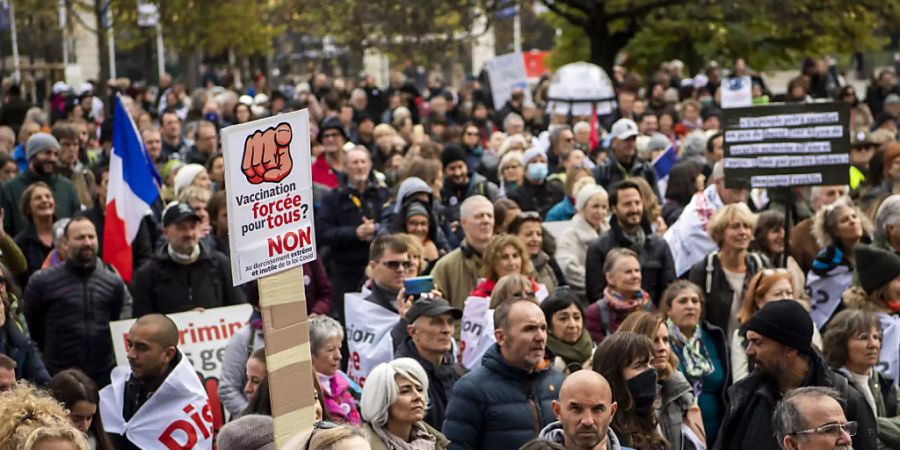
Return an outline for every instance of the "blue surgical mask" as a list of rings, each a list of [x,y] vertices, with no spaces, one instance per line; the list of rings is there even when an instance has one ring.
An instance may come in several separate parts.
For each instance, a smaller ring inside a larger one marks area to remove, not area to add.
[[[528,165],[528,177],[533,181],[538,181],[542,180],[547,176],[548,172],[548,167],[546,163],[537,162],[539,163],[533,163]]]

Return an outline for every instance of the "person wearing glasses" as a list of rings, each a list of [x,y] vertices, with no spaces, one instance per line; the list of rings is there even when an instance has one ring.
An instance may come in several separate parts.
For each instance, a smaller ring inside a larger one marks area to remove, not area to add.
[[[779,268],[775,269],[765,269],[757,273],[748,284],[743,297],[740,308],[736,316],[738,322],[741,327],[745,326],[753,315],[769,302],[784,300],[795,300],[792,274],[787,269]],[[755,363],[748,360],[746,352],[748,342],[740,327],[732,332],[730,339],[732,376],[735,381],[745,378],[752,370]],[[818,329],[814,325],[812,344],[818,349],[822,349],[822,337]],[[796,300],[802,304],[808,311],[810,307],[808,301]]]
[[[775,301],[767,304],[751,318],[747,325],[748,355],[756,360],[755,369],[749,376],[737,382],[728,389],[729,404],[723,416],[714,450],[778,450],[782,444],[776,441],[774,427],[783,425],[780,421],[772,419],[776,404],[786,392],[794,388],[818,386],[837,390],[844,401],[848,420],[859,422],[859,431],[853,438],[853,448],[857,450],[875,450],[877,425],[863,395],[853,388],[844,376],[832,371],[812,347],[812,320],[809,314],[797,301]],[[820,426],[830,423],[826,420],[819,423],[799,424],[783,433],[795,433],[809,426]]]
[[[705,307],[704,296],[700,287],[686,280],[677,280],[665,290],[659,304],[662,314],[665,318],[672,350],[678,359],[678,369],[692,386],[700,408],[706,432],[706,441],[710,446],[716,442],[721,417],[726,405],[725,389],[731,384],[731,374],[728,355],[728,345],[725,332],[720,328],[702,319]]]
[[[806,387],[789,390],[777,406],[773,420],[775,425],[776,439],[781,448],[788,450],[837,450],[850,449],[853,442],[851,438],[857,434],[859,428],[857,422],[847,422],[841,404],[843,400],[837,390],[821,387]]]
[[[361,398],[361,413],[365,423],[364,427],[372,450],[413,449],[446,450],[450,442],[442,433],[424,421],[429,404],[429,380],[423,368],[413,358],[400,358],[376,366],[368,376]]]
[[[313,184],[330,191],[340,186],[339,178],[344,166],[344,156],[343,145],[349,141],[349,137],[343,127],[338,117],[332,116],[323,120],[319,127],[317,138],[324,148],[324,153],[318,156],[312,166],[311,171]]]
[[[900,392],[892,379],[877,369],[879,363],[883,340],[883,331],[879,317],[875,313],[859,310],[844,310],[835,316],[825,334],[824,356],[827,363],[850,380],[851,385],[863,394],[871,411],[877,417],[879,448],[900,448]]]
[[[501,155],[497,170],[501,196],[506,196],[524,183],[524,169],[522,163],[523,152],[518,150],[511,150]]]

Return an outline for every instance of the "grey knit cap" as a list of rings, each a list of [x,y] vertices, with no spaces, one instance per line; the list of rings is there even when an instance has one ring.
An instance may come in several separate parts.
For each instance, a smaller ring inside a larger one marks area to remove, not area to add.
[[[263,415],[254,415],[250,414],[242,417],[226,424],[221,428],[217,440],[217,448],[220,450],[276,450],[274,439],[273,421],[272,417]]]
[[[53,147],[59,149],[60,146],[56,138],[47,133],[40,132],[31,136],[26,143],[26,157],[29,161],[41,151]]]

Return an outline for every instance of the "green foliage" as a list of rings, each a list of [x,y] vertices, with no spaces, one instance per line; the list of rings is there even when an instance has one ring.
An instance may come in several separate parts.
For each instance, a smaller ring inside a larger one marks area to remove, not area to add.
[[[559,31],[555,39],[555,44],[552,51],[545,60],[545,63],[554,70],[566,64],[581,61],[590,61],[591,57],[589,47],[586,43],[583,30],[560,17],[550,12],[541,15],[542,18]]]

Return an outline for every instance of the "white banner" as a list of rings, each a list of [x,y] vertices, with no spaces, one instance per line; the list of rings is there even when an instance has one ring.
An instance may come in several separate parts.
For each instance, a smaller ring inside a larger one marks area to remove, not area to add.
[[[523,55],[520,53],[511,53],[495,57],[486,64],[495,109],[500,110],[511,97],[514,88],[519,88],[523,90],[525,103],[531,102],[531,94],[528,86],[526,69]]]
[[[489,308],[491,298],[475,297],[470,297],[465,300],[461,322],[460,345],[461,362],[469,371],[480,366],[482,357],[488,349],[495,343],[493,315],[493,310]]]
[[[317,258],[313,217],[310,143],[308,110],[302,110],[225,128],[221,131],[225,168],[230,247],[234,286],[304,264]]]
[[[219,379],[226,345],[230,337],[246,325],[253,308],[248,304],[231,306],[211,309],[200,312],[187,312],[167,315],[175,322],[180,334],[179,348],[198,375],[210,398],[210,407],[215,431],[225,423],[225,411],[218,398]],[[113,347],[117,365],[128,367],[126,341],[128,331],[135,321],[131,320],[115,321],[110,323]]]
[[[368,375],[378,364],[392,360],[394,345],[391,332],[399,320],[399,315],[374,303],[365,300],[362,293],[346,293],[345,298],[345,331],[347,335],[349,358],[347,372],[348,376],[362,388]]]
[[[828,277],[821,277],[810,271],[807,276],[807,290],[810,300],[812,309],[810,314],[817,328],[821,329],[830,320],[836,309],[841,302],[842,294],[850,285],[852,281],[852,272],[845,266],[840,266],[830,272]]]
[[[879,361],[877,369],[888,376],[893,379],[895,386],[900,382],[900,318],[883,313],[878,313],[883,333],[882,344]]]
[[[752,106],[752,80],[748,75],[743,77],[734,77],[723,79],[721,87],[721,103],[723,108]]]
[[[100,391],[100,410],[106,432],[125,435],[130,442],[142,449],[163,450],[212,449],[214,436],[214,419],[204,387],[196,375],[187,358],[183,357],[156,392],[147,400],[126,423],[123,414],[125,386],[131,374],[130,367],[116,366],[111,375],[112,383]]]

